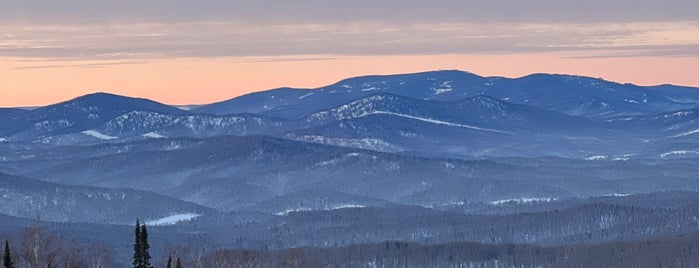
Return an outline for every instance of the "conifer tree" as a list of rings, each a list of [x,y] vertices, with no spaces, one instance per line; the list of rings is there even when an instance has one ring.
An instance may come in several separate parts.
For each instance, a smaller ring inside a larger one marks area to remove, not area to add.
[[[166,268],[172,268],[172,257],[170,256],[169,255]]]
[[[146,226],[144,223],[141,227],[140,234],[141,238],[140,243],[141,248],[140,252],[141,258],[141,262],[142,266],[139,268],[150,268],[154,267],[150,264],[151,257],[149,253],[150,246],[148,240],[148,235],[147,231]]]
[[[6,240],[4,252],[3,265],[4,268],[13,268],[15,267],[11,257],[10,249],[9,245],[9,241]]]
[[[180,258],[178,257],[176,261],[176,263],[175,268],[183,268],[183,266]]]
[[[149,253],[150,246],[148,240],[148,236],[146,226],[145,224],[140,224],[140,222],[137,218],[135,233],[134,247],[133,264],[132,262],[134,268],[151,268],[153,267],[150,262],[151,261],[151,257]]]
[[[143,266],[142,250],[141,237],[142,239],[141,232],[141,227],[139,219],[137,219],[135,231],[134,250],[133,261],[132,263],[134,268],[142,268]]]

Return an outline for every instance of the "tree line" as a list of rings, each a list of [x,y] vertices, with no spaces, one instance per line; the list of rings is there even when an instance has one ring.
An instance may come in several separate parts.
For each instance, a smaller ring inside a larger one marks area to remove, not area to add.
[[[158,267],[176,268],[191,267],[195,268],[278,267],[481,267],[688,267],[699,267],[699,232],[681,235],[628,241],[620,241],[595,244],[574,244],[548,247],[523,244],[484,244],[469,242],[459,242],[427,245],[416,243],[395,241],[330,248],[297,248],[272,251],[260,251],[240,249],[216,251],[209,253],[199,250],[192,252],[177,251],[173,259],[172,253],[165,263],[161,263]],[[6,240],[4,245],[3,268],[52,268],[57,267],[74,268],[108,268],[125,266],[113,261],[105,247],[90,246],[84,255],[72,240],[55,235],[38,226],[29,226],[22,236],[20,250],[13,252],[10,241]],[[134,235],[132,264],[134,268],[153,268],[147,226],[137,221]],[[189,256],[189,261],[176,256]]]
[[[74,240],[49,231],[39,224],[35,223],[26,228],[19,240],[19,246],[13,247],[9,240],[5,240],[3,258],[3,268],[41,268],[64,267],[78,267],[101,268],[113,267],[114,262],[111,254],[106,245],[100,244],[92,244],[85,246],[81,246]]]
[[[49,231],[39,224],[35,223],[28,227],[21,236],[19,250],[13,250],[9,240],[5,240],[3,255],[2,268],[51,268],[55,267],[78,268],[109,268],[121,265],[114,261],[111,253],[105,245],[93,244],[81,249],[74,240],[61,236]],[[151,263],[150,246],[147,227],[137,219],[133,247],[134,251],[132,264],[134,268],[154,268]],[[169,257],[166,268],[184,268],[183,262],[178,256],[173,264],[173,257]]]

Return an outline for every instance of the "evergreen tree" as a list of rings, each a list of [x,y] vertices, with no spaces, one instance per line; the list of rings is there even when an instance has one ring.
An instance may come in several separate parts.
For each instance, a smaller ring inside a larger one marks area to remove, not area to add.
[[[137,219],[135,231],[134,249],[133,261],[132,263],[134,268],[142,268],[143,266],[142,249],[142,245],[141,241],[142,241],[141,231],[141,227],[139,219]]]
[[[139,268],[150,268],[154,267],[150,264],[151,257],[149,253],[150,245],[149,247],[148,236],[146,226],[144,223],[141,227],[140,234],[141,238],[140,243],[141,248],[140,252],[141,258],[141,262],[142,266]]]
[[[167,264],[166,268],[172,268],[172,260],[171,256],[169,257],[168,258]]]
[[[4,268],[13,268],[15,267],[13,262],[12,261],[9,244],[9,241],[6,240],[4,252],[3,265]]]
[[[175,268],[183,268],[183,266],[180,258],[178,257],[176,261],[176,263]]]
[[[145,224],[140,224],[140,222],[137,218],[135,233],[133,264],[132,262],[134,268],[151,268],[153,267],[150,262],[151,261],[151,257],[149,253],[150,246],[148,240],[148,236],[146,226]]]

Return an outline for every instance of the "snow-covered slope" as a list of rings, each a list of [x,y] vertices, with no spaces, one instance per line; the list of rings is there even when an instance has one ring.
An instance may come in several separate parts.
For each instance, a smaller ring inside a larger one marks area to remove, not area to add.
[[[0,118],[0,123],[3,127],[0,133],[17,141],[29,141],[41,139],[48,142],[45,138],[60,135],[80,132],[84,131],[95,138],[100,139],[106,137],[101,135],[93,135],[96,127],[116,116],[135,110],[155,112],[163,114],[180,115],[188,114],[188,112],[149,100],[126,97],[104,93],[96,93],[76,98],[68,101],[20,113],[9,119]]]
[[[5,214],[13,216],[28,218],[37,218],[48,221],[81,223],[93,223],[132,224],[137,217],[163,217],[168,216],[172,213],[210,213],[211,210],[198,205],[163,196],[152,192],[129,189],[110,189],[81,186],[70,186],[34,180],[29,178],[9,175],[0,173],[0,209]]]

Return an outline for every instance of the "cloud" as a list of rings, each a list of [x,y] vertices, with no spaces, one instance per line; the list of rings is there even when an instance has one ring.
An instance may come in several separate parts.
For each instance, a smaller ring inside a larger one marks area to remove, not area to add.
[[[22,66],[14,68],[16,70],[24,70],[39,69],[62,68],[68,67],[89,68],[101,68],[109,66],[120,65],[127,65],[148,63],[148,61],[135,61],[130,61],[105,62],[92,63],[72,64],[63,64],[41,65],[36,65]]]
[[[453,0],[384,0],[380,1],[286,0],[104,0],[96,1],[74,0],[0,0],[0,57],[17,59],[30,58],[76,60],[116,60],[181,58],[251,57],[313,55],[404,55],[455,54],[496,54],[574,51],[598,51],[580,57],[604,56],[608,57],[634,55],[665,56],[696,56],[699,37],[699,0],[586,0],[491,0],[487,1]]]
[[[691,0],[584,0],[490,0],[486,1],[466,0],[383,0],[379,1],[371,0],[223,0],[102,0],[96,1],[74,0],[0,0],[0,20],[14,20],[53,23],[85,22],[118,23],[141,21],[160,22],[229,21],[263,23],[331,23],[353,21],[375,21],[405,23],[464,22],[478,23],[513,22],[565,22],[569,23],[695,20],[699,17],[699,1]]]
[[[13,58],[73,59],[78,60],[119,60],[142,59],[242,57],[329,55],[347,56],[368,55],[485,54],[506,54],[575,51],[606,51],[582,56],[594,56],[603,55],[607,57],[632,55],[663,56],[696,56],[699,49],[699,21],[682,22],[608,23],[430,23],[399,24],[379,22],[349,22],[339,23],[271,24],[262,25],[247,23],[216,22],[158,23],[40,25],[8,24],[0,25],[0,57]]]

